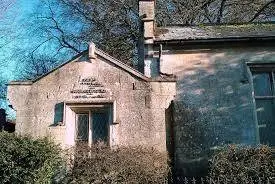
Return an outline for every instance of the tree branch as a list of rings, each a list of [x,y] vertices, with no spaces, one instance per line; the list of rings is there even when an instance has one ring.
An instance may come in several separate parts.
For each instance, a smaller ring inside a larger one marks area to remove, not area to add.
[[[223,16],[224,8],[226,0],[222,0],[221,3],[218,14],[217,19],[216,23],[217,21],[217,23],[221,23],[221,20]]]
[[[253,22],[260,14],[261,16],[261,14],[269,5],[274,4],[275,4],[275,0],[273,0],[269,2],[265,4],[265,5],[261,7],[253,17],[253,18],[250,19],[249,22]]]

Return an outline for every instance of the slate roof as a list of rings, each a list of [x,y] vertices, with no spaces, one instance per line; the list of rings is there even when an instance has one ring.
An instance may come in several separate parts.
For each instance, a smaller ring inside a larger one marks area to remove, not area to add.
[[[257,24],[251,24],[229,25],[213,25],[191,26],[176,26],[160,27],[156,29],[155,34],[155,42],[162,41],[168,41],[191,40],[196,40],[229,39],[252,38],[264,38],[271,37],[275,38],[275,23],[259,23]]]

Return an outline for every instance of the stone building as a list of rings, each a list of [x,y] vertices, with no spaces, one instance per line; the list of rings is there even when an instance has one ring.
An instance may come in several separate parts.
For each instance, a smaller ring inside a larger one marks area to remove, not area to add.
[[[182,166],[203,160],[209,152],[219,146],[232,143],[253,145],[262,143],[275,146],[275,24],[271,23],[236,25],[179,26],[157,27],[155,21],[155,0],[139,0],[143,35],[141,39],[139,71],[127,66],[91,45],[88,51],[83,52],[70,61],[34,81],[10,82],[8,89],[8,98],[17,111],[16,131],[20,133],[28,133],[34,136],[50,135],[64,145],[73,145],[78,141],[86,140],[89,144],[100,139],[107,141],[111,146],[118,145],[139,145],[152,146],[162,151],[168,150],[172,156],[176,170],[180,173],[189,173],[188,168]]]
[[[165,117],[166,112],[175,94],[175,78],[159,78],[153,79],[148,77],[108,55],[95,47],[94,43],[91,43],[88,51],[85,51],[52,71],[32,81],[15,81],[10,83],[8,87],[8,98],[16,111],[16,132],[23,134],[29,134],[33,136],[51,136],[59,143],[64,146],[73,146],[79,141],[85,141],[89,144],[100,140],[105,141],[111,146],[122,145],[143,145],[157,148],[157,150],[166,151],[166,126],[168,120]]]
[[[274,76],[275,66],[275,23],[234,25],[178,26],[156,27],[154,12],[155,1],[151,1],[140,1],[140,14],[143,18],[144,26],[144,47],[143,62],[139,67],[144,69],[144,74],[148,77],[176,75],[177,79],[176,86],[176,95],[173,101],[173,147],[172,151],[175,167],[179,172],[188,173],[188,168],[182,166],[192,162],[196,163],[218,146],[232,143],[239,144],[267,144],[275,147],[275,80]],[[194,169],[198,171],[199,167]]]

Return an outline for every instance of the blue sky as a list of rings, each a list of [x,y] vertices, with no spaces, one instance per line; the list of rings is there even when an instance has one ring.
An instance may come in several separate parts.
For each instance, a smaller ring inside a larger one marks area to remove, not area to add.
[[[46,38],[45,33],[38,30],[39,32],[36,31],[37,25],[48,25],[47,19],[43,21],[37,19],[38,13],[41,14],[49,12],[47,8],[43,8],[43,4],[41,0],[17,0],[13,6],[3,15],[0,18],[0,83],[4,78],[6,82],[7,81],[14,80],[18,80],[21,76],[20,69],[24,67],[25,58],[29,58],[28,51],[32,50],[43,42]],[[40,53],[51,56],[55,54],[57,50],[57,46],[56,42],[51,42],[39,47],[35,54],[39,55]],[[64,54],[67,50],[62,50],[56,57],[57,61],[61,62],[69,59],[72,55],[72,53],[68,53]],[[79,28],[75,22],[66,22],[68,27],[70,31],[76,32]],[[7,103],[3,100],[0,99],[0,108],[4,106],[7,110]],[[53,10],[58,14],[59,8],[58,6],[52,5]]]
[[[25,62],[29,52],[48,39],[47,34],[39,26],[48,26],[53,24],[49,22],[50,20],[39,18],[43,14],[48,14],[49,10],[47,4],[40,0],[17,0],[15,4],[4,16],[0,21],[0,77],[9,79],[10,80],[14,80],[20,78],[19,69],[24,67],[24,63]],[[64,61],[68,59],[72,56],[72,53],[68,53],[64,54],[68,50],[64,49],[59,52],[58,55],[54,56],[56,52],[58,49],[57,41],[51,40],[51,42],[48,42],[39,47],[35,52],[35,56],[41,56],[38,54],[42,54],[52,58],[53,55],[55,60],[60,61]],[[76,33],[82,26],[81,22],[78,24],[72,19],[66,20],[67,22],[62,22],[62,28],[68,32]],[[55,4],[50,4],[53,10],[57,19],[60,11],[61,7]],[[4,32],[5,37],[1,40],[1,27],[7,27],[9,30]],[[7,44],[1,48],[2,43],[9,43]]]
[[[38,11],[43,13],[43,7],[39,11],[38,5],[41,0],[15,0],[15,4],[0,20],[0,78],[6,78],[10,80],[18,78],[18,67],[22,63],[18,63],[17,59],[18,55],[14,56],[13,55],[18,49],[27,50],[31,47],[40,43],[42,38],[31,36],[27,34],[30,29],[30,25],[26,25],[30,22],[31,14]],[[8,27],[8,31],[7,31],[4,39],[1,39],[1,28],[3,29],[4,27]],[[53,44],[52,46],[47,45],[47,50],[56,50]],[[1,48],[2,43],[8,43],[8,44]],[[27,53],[22,52],[19,56],[22,56]],[[72,29],[72,25],[70,23],[68,28]],[[76,28],[72,31],[81,30],[78,28]],[[73,26],[76,26],[75,22],[75,21]],[[45,50],[42,51],[45,52]]]
[[[0,28],[4,29],[1,36],[4,35],[4,38],[0,39],[0,43],[5,43],[5,46],[0,48],[0,64],[1,62],[0,69],[1,74],[0,76],[9,79],[14,79],[16,75],[16,70],[17,64],[15,60],[12,60],[12,57],[14,50],[18,45],[23,47],[22,40],[32,39],[25,36],[24,32],[27,32],[27,28],[22,25],[27,22],[30,15],[34,10],[40,0],[17,0],[13,6],[4,14],[1,20]]]
[[[17,0],[13,6],[1,17],[0,24],[0,79],[14,80],[17,75],[17,69],[18,65],[16,61],[12,59],[13,54],[15,49],[19,46],[24,47],[25,45],[21,43],[24,41],[30,42],[31,38],[26,36],[27,28],[28,27],[24,27],[24,23],[27,23],[30,15],[36,7],[39,0]],[[0,100],[0,108],[5,108],[10,116],[14,116],[14,113],[12,109],[8,108],[6,100]]]

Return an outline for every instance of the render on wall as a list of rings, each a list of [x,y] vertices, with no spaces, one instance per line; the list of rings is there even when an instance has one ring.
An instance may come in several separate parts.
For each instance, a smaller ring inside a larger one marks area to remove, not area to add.
[[[85,52],[47,74],[33,81],[11,82],[8,87],[8,97],[11,103],[17,111],[16,128],[17,132],[23,134],[29,134],[33,136],[51,136],[59,143],[65,146],[73,146],[75,143],[75,115],[80,109],[89,110],[86,108],[98,108],[101,106],[108,107],[111,113],[108,131],[108,142],[110,146],[124,145],[129,146],[141,145],[155,148],[161,151],[166,151],[166,124],[169,119],[165,117],[165,113],[175,95],[175,80],[160,79],[154,80],[149,78],[109,56],[105,53],[91,46],[89,53]],[[88,59],[87,54],[92,57]]]
[[[168,46],[163,48],[161,62],[161,73],[173,74],[177,76],[177,90],[174,102],[174,127],[175,147],[174,154],[175,164],[179,173],[204,173],[198,163],[203,163],[207,166],[207,160],[213,151],[219,147],[229,144],[238,144],[255,145],[260,143],[272,145],[272,139],[267,142],[260,138],[256,113],[260,110],[256,106],[253,94],[253,78],[248,63],[273,63],[275,68],[275,49],[273,46],[269,47],[239,47],[235,48],[230,46],[217,48],[202,49],[193,49],[175,50]],[[272,126],[260,129],[266,133],[272,134]],[[275,126],[275,119],[270,119]]]
[[[198,26],[168,25],[164,27],[157,27],[155,15],[156,10],[155,5],[156,1],[152,0],[140,0],[139,3],[141,20],[143,24],[143,48],[140,55],[144,60],[144,72],[147,77],[162,76],[169,76],[173,75],[177,77],[176,94],[173,104],[173,141],[174,146],[172,151],[174,165],[178,174],[198,176],[204,172],[207,167],[209,157],[214,150],[221,146],[229,144],[242,144],[255,145],[261,143],[272,145],[272,141],[266,141],[267,139],[260,136],[264,129],[270,130],[269,134],[272,135],[272,129],[275,128],[275,119],[271,119],[272,115],[267,116],[272,120],[267,124],[273,127],[265,127],[266,123],[258,123],[259,116],[267,107],[261,104],[261,107],[255,103],[257,97],[254,96],[255,75],[251,71],[251,67],[247,63],[275,63],[275,31],[275,25],[271,23],[261,24],[227,25],[202,25]],[[274,75],[274,72],[269,72],[270,75]],[[275,98],[275,93],[270,97]],[[272,79],[268,82],[272,83]]]

